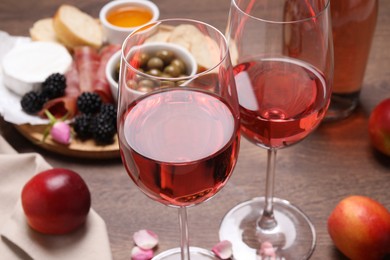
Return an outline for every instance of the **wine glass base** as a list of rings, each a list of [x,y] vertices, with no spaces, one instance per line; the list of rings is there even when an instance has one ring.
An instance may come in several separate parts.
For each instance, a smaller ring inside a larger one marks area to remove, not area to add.
[[[260,229],[257,224],[260,217],[265,206],[265,201],[264,197],[259,197],[239,204],[229,211],[225,216],[222,221],[219,233],[220,240],[229,240],[233,245],[234,260],[263,259],[268,259],[264,256],[274,256],[278,259],[308,259],[314,251],[316,239],[316,235],[314,227],[308,218],[302,211],[285,200],[274,198],[273,203],[274,216],[277,222],[277,226],[269,230]],[[263,249],[268,248],[268,250]]]
[[[193,260],[217,260],[220,259],[214,255],[211,251],[202,248],[194,247],[190,247],[190,259]],[[179,248],[174,248],[163,252],[152,258],[152,260],[182,260],[181,257],[181,249]]]

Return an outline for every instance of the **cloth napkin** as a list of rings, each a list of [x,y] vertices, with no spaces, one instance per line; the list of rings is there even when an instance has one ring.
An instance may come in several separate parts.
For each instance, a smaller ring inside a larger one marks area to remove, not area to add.
[[[24,185],[32,176],[41,171],[52,168],[39,154],[32,153],[18,154],[0,135],[0,259],[11,260],[29,259],[46,260],[93,260],[108,260],[112,259],[111,251],[106,226],[104,220],[91,208],[85,225],[76,231],[69,234],[61,235],[46,235],[35,231],[28,226],[21,204],[20,197],[21,191]]]

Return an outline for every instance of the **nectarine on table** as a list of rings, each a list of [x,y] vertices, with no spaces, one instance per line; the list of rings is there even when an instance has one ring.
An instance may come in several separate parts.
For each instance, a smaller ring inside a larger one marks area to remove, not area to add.
[[[335,245],[344,255],[353,260],[381,260],[385,255],[390,253],[390,212],[380,203],[368,197],[362,196],[349,196],[339,202],[334,209],[328,219],[328,232]]]

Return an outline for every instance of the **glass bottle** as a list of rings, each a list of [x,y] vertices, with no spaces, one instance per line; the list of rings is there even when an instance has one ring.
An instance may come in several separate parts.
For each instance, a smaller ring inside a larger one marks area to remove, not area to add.
[[[378,12],[378,0],[331,0],[330,2],[332,21],[332,25],[334,48],[334,77],[332,97],[329,109],[326,118],[333,120],[342,119],[348,117],[355,109],[359,102],[359,96],[363,81],[370,50],[376,24]]]

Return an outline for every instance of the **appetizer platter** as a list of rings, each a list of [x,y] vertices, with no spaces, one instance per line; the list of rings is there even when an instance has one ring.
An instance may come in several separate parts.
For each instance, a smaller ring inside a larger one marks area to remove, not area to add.
[[[34,23],[30,29],[30,37],[12,37],[4,32],[0,35],[8,44],[2,44],[0,52],[1,70],[0,76],[1,86],[0,111],[5,121],[12,123],[18,131],[33,143],[46,149],[63,155],[87,158],[114,158],[120,155],[116,132],[116,103],[113,98],[109,84],[105,76],[106,63],[111,56],[120,49],[119,45],[110,44],[105,41],[100,22],[95,18],[71,5],[61,5],[52,17],[39,20]],[[56,131],[61,134],[52,134],[52,128],[56,127],[56,122],[63,122],[68,128],[66,133]],[[94,126],[88,128],[89,134],[86,129],[87,123]],[[60,135],[69,135],[65,137],[56,138]]]

